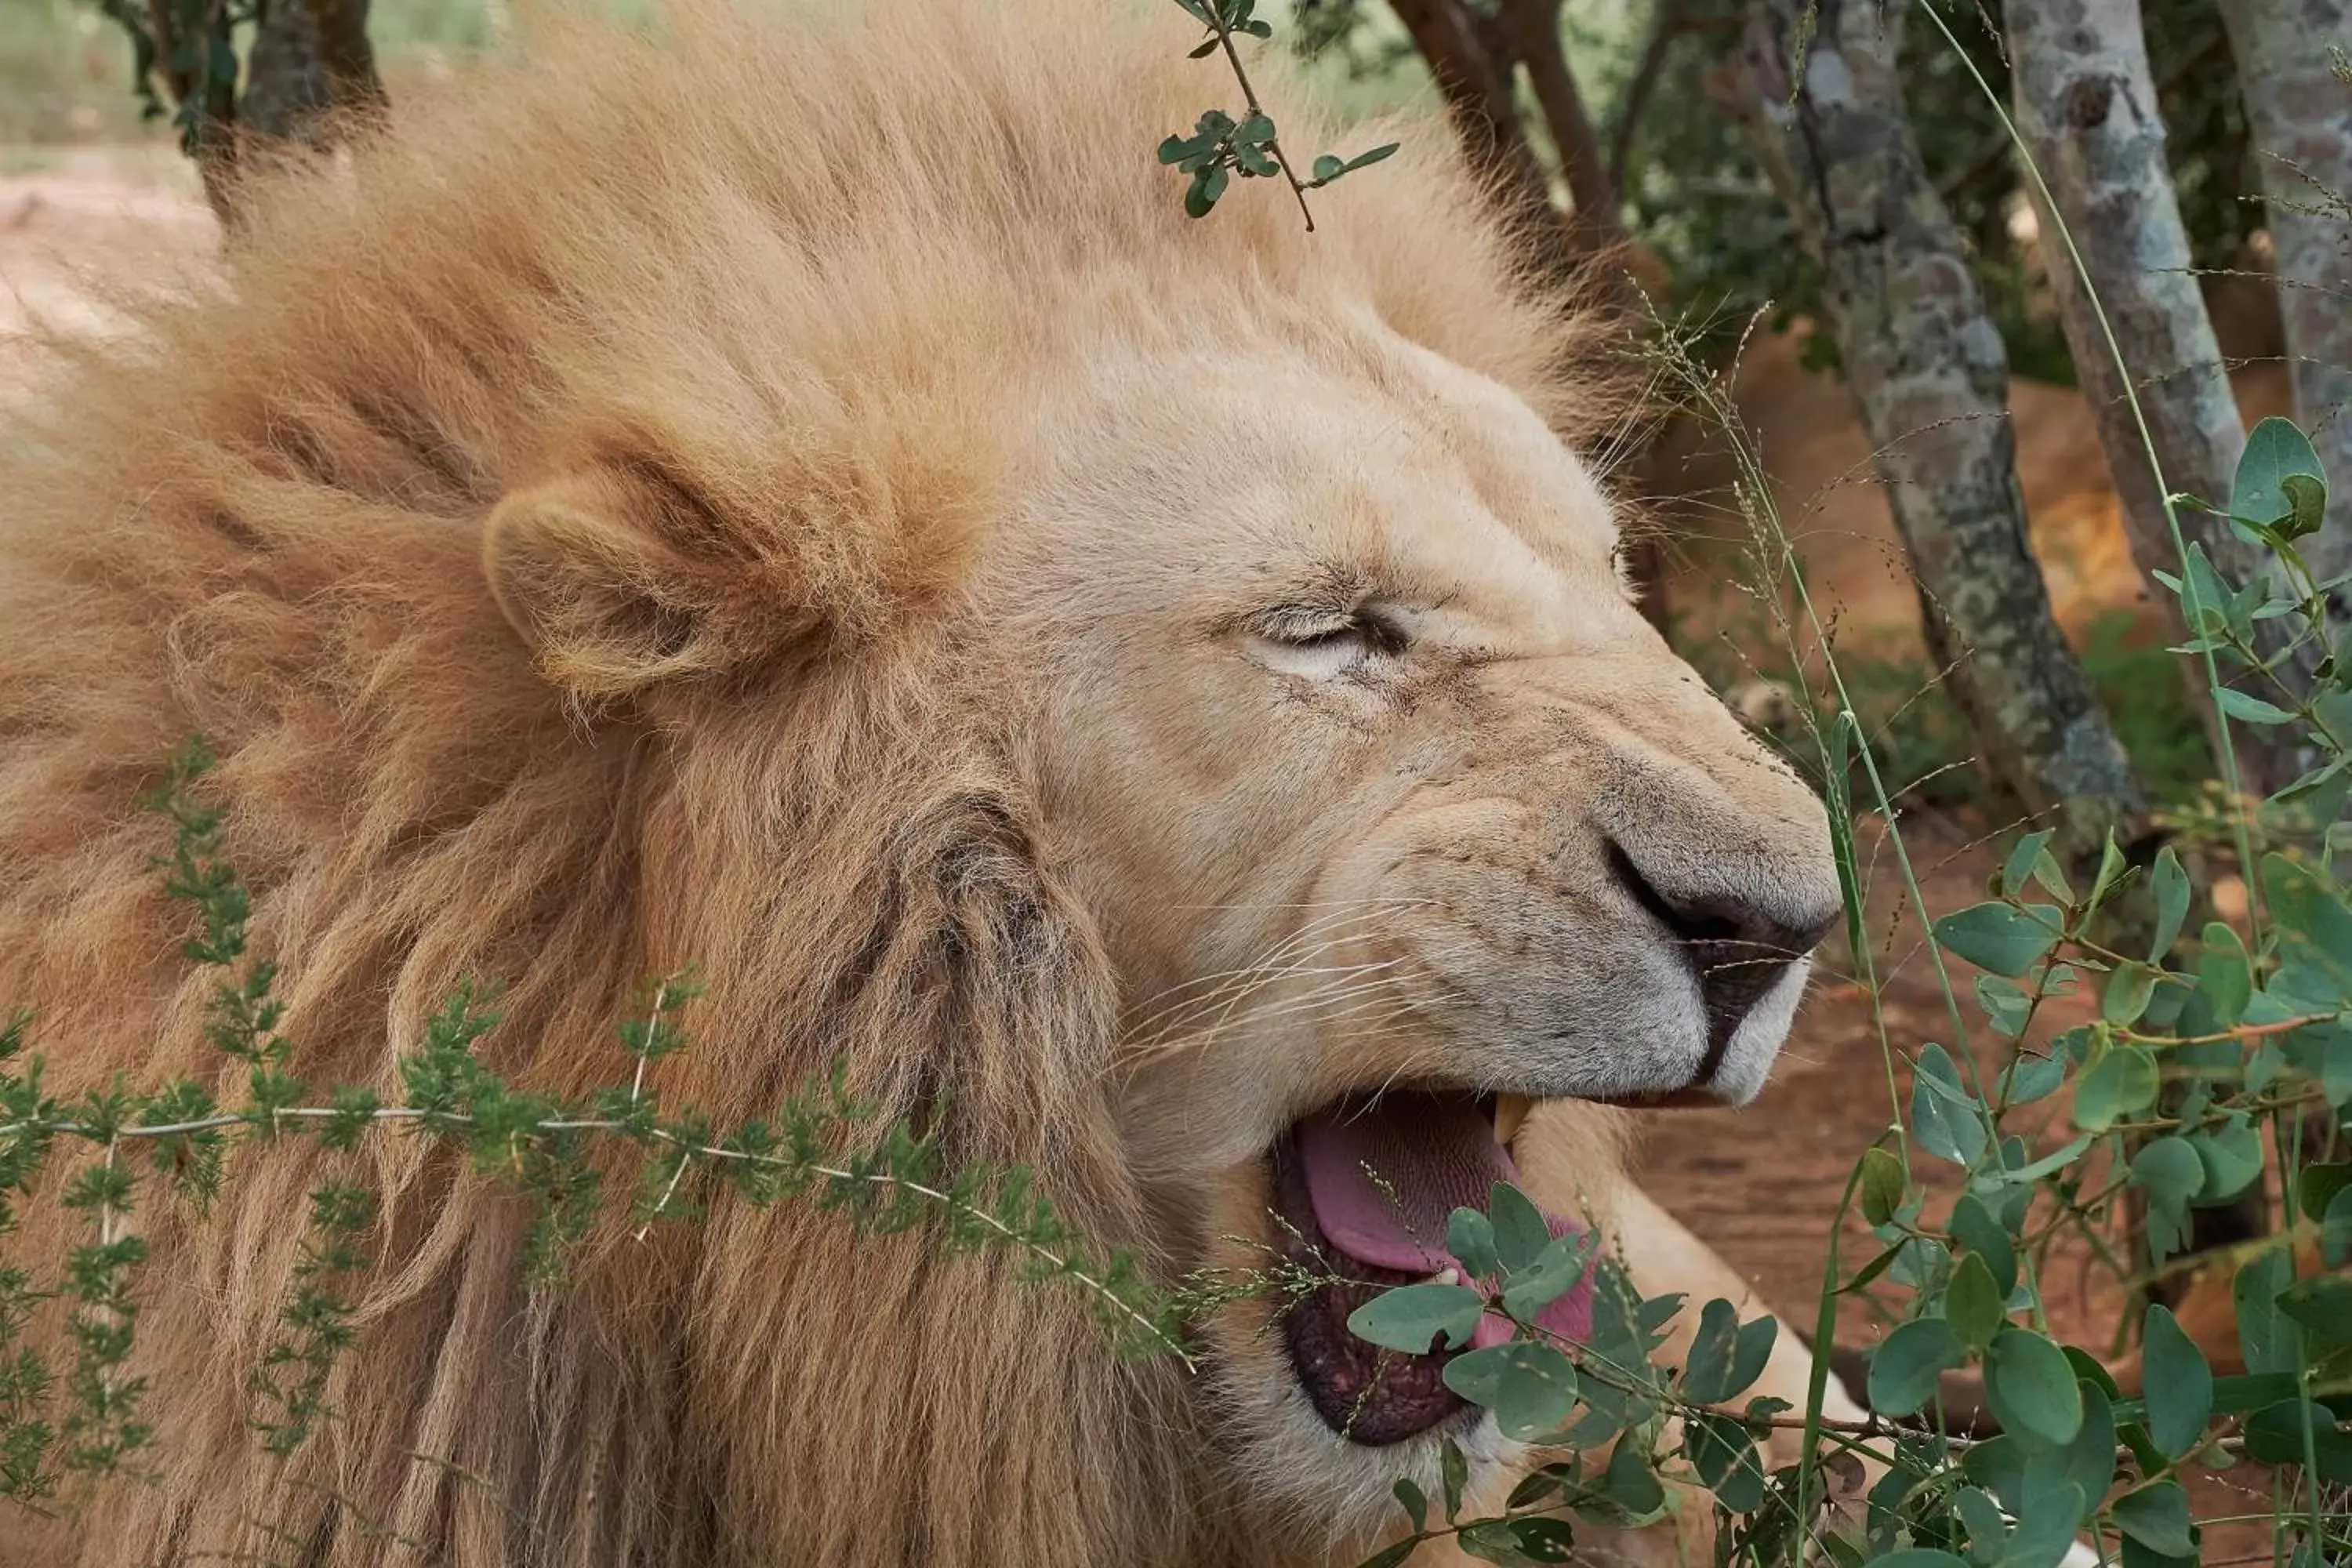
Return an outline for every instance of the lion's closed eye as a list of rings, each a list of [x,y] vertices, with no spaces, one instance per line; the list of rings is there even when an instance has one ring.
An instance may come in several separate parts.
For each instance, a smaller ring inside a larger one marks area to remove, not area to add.
[[[1280,673],[1315,679],[1329,679],[1360,668],[1376,660],[1393,658],[1404,652],[1409,640],[1400,626],[1374,613],[1361,609],[1342,612],[1293,607],[1275,611],[1249,629],[1244,641],[1253,658]]]

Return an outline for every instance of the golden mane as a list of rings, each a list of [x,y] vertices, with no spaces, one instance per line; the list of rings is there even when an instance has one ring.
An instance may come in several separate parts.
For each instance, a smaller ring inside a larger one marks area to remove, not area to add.
[[[61,345],[52,381],[0,442],[0,1003],[34,1005],[56,1088],[238,1076],[202,1037],[202,994],[149,866],[163,830],[131,804],[175,741],[208,735],[260,945],[281,962],[297,1072],[382,1085],[459,975],[509,983],[486,1058],[525,1081],[572,1093],[616,1079],[613,1028],[639,977],[697,960],[713,986],[688,1019],[697,1047],[653,1071],[661,1096],[739,1121],[835,1059],[889,1116],[951,1096],[956,1155],[1033,1165],[1059,1208],[1106,1246],[1142,1234],[1102,1092],[1118,997],[1087,920],[1041,862],[1035,813],[1004,733],[1019,685],[956,607],[967,550],[1019,491],[1026,391],[1111,337],[1206,354],[1270,337],[1331,357],[1366,318],[1507,384],[1568,427],[1601,407],[1568,373],[1590,324],[1518,276],[1440,124],[1412,125],[1400,157],[1316,195],[1317,234],[1274,181],[1238,185],[1207,221],[1188,221],[1153,146],[1233,89],[1174,8],[1139,22],[1100,0],[909,0],[790,29],[688,8],[648,36],[568,21],[404,112],[341,166],[262,182],[239,244],[105,344]],[[310,1564],[419,1559],[464,1564],[1189,1561],[1248,1558],[1186,1460],[1190,1411],[1172,1367],[1097,1353],[1082,1300],[902,1238],[856,1246],[835,1218],[718,1204],[709,1223],[634,1240],[615,1221],[589,1240],[564,1289],[530,1297],[519,1286],[520,1205],[415,1140],[377,1138],[359,1159],[388,1216],[331,1423],[281,1468],[247,1429],[247,1378],[287,1296],[304,1194],[335,1157],[305,1144],[251,1153],[208,1219],[149,1204],[139,1370],[153,1376],[160,1484],[120,1489],[81,1531],[80,1562],[111,1567],[242,1551]],[[587,469],[678,498],[696,592],[731,608],[725,637],[647,627],[662,679],[633,676],[629,648],[538,668],[484,580],[483,522],[503,497]],[[10,1247],[47,1275],[82,1228],[45,1201]],[[1286,140],[1311,153],[1342,142],[1267,65]]]

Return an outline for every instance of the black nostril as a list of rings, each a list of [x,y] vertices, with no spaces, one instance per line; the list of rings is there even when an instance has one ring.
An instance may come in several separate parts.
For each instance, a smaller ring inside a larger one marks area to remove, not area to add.
[[[1714,1077],[1739,1025],[1795,961],[1811,950],[1834,924],[1834,913],[1798,927],[1750,901],[1714,891],[1695,895],[1672,895],[1661,889],[1617,843],[1608,845],[1612,870],[1640,905],[1679,942],[1697,980],[1709,1023],[1707,1050],[1695,1081],[1705,1084]]]

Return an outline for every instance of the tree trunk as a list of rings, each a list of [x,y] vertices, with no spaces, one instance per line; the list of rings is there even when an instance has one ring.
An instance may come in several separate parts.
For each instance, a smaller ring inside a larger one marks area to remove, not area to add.
[[[237,108],[242,131],[281,145],[316,148],[322,145],[331,95],[315,19],[304,0],[268,0],[258,10],[254,36],[246,58],[246,89]]]
[[[366,30],[370,7],[369,0],[303,0],[310,16],[327,82],[329,101],[340,116],[374,117],[386,107],[387,100]]]
[[[2031,177],[2042,254],[2080,384],[2095,413],[2099,438],[2116,484],[2132,557],[2179,640],[2187,631],[2178,601],[2153,582],[2153,573],[2180,571],[2164,505],[2167,489],[2226,507],[2245,430],[2197,279],[2166,153],[2138,0],[2008,0],[2006,7],[2017,128],[2055,204],[2054,212]],[[2280,731],[2243,729],[2233,736],[2244,785],[2264,795],[2283,786],[2305,770],[2301,751]],[[2267,563],[2264,553],[2242,543],[2222,520],[2184,508],[2178,518],[2185,541],[2200,544],[2231,580],[2242,583]],[[2146,439],[2126,396],[2127,387],[2075,264],[2075,250],[2137,386]],[[2196,701],[2219,756],[2219,718],[2200,683]]]
[[[1525,133],[1516,101],[1516,58],[1495,21],[1466,11],[1454,0],[1392,0],[1392,7],[1429,68],[1472,164],[1495,178],[1508,216],[1527,244],[1549,265],[1568,264],[1566,235],[1549,195],[1549,179]]]
[[[2237,64],[2251,140],[2257,151],[2279,285],[2279,300],[2299,423],[2310,431],[2331,485],[2326,526],[2300,546],[2322,579],[2352,571],[2352,87],[2336,75],[2330,48],[2352,52],[2352,0],[2221,0],[2221,7]],[[2344,590],[2334,595],[2338,616],[2352,612]]]
[[[1627,240],[1620,215],[1620,197],[1560,39],[1559,0],[1502,0],[1501,16],[1509,28],[1515,50],[1526,64],[1532,87],[1558,154],[1572,204],[1569,220],[1574,243],[1582,253],[1611,258],[1606,270],[1614,287],[1622,287],[1622,261]]]
[[[1822,272],[1823,302],[1918,585],[1930,647],[1944,662],[1995,784],[2055,828],[2073,856],[2093,856],[2105,832],[2137,814],[2141,802],[2126,757],[2052,611],[2046,585],[2030,548],[2006,405],[2007,362],[1951,218],[1929,180],[1904,106],[1894,55],[1899,14],[1857,0],[1759,0],[1742,49],[1748,129]]]

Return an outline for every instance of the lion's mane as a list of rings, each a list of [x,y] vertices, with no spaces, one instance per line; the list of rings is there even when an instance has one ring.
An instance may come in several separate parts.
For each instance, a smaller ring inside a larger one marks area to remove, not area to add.
[[[179,956],[191,916],[162,897],[150,865],[166,834],[132,804],[175,741],[207,735],[260,946],[280,961],[299,1073],[396,1091],[394,1065],[461,974],[509,984],[486,1058],[525,1082],[580,1093],[625,1072],[612,1032],[638,978],[696,960],[712,984],[688,1020],[697,1044],[651,1074],[662,1097],[738,1122],[835,1060],[888,1116],[950,1100],[954,1155],[1030,1164],[1064,1213],[1107,1247],[1149,1238],[1105,1095],[1121,999],[1086,918],[1060,887],[1011,731],[1023,691],[958,594],[976,542],[1018,493],[1029,392],[1103,337],[1164,345],[1170,364],[1266,337],[1344,363],[1347,322],[1374,321],[1511,385],[1563,423],[1586,411],[1564,375],[1578,319],[1515,276],[1441,125],[1413,125],[1404,155],[1316,195],[1316,234],[1275,181],[1238,185],[1207,222],[1189,221],[1152,146],[1233,89],[1171,6],[1155,26],[1100,0],[909,0],[853,20],[780,27],[691,9],[643,34],[567,21],[410,107],[340,166],[262,182],[226,256],[126,306],[131,331],[61,344],[0,449],[0,1002],[32,1004],[57,1090],[194,1074],[234,1097],[241,1074],[203,1038],[204,977]],[[78,1532],[82,1562],[113,1568],[245,1551],[262,1562],[499,1564],[1145,1563],[1250,1558],[1173,1363],[1113,1358],[1074,1290],[1019,1284],[998,1261],[942,1259],[917,1236],[856,1245],[835,1217],[717,1203],[708,1223],[634,1236],[614,1215],[551,1291],[520,1288],[519,1205],[425,1141],[378,1136],[349,1158],[307,1142],[245,1153],[208,1216],[147,1201],[138,1371],[152,1376],[156,1483],[110,1492]],[[686,499],[701,531],[667,564],[681,618],[535,661],[484,581],[483,519],[517,489],[591,465]],[[288,1296],[307,1190],[331,1169],[355,1171],[383,1196],[357,1349],[330,1389],[337,1415],[284,1467],[261,1452],[247,1381]],[[9,1247],[47,1278],[88,1226],[44,1198]],[[1266,65],[1286,135],[1302,155],[1340,143]]]

